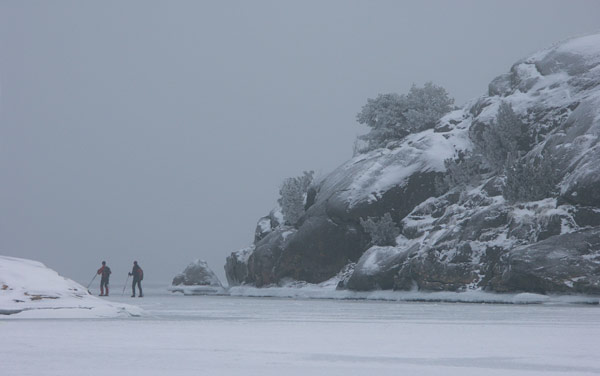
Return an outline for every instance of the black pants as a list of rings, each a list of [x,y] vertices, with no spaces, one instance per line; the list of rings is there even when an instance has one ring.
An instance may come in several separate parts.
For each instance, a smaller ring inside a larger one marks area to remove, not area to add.
[[[104,289],[106,289],[106,293],[108,296],[108,288],[109,282],[108,278],[104,279],[105,278],[101,279],[100,287],[101,289],[101,293],[104,294]]]
[[[139,296],[143,296],[143,294],[141,284],[141,280],[138,280],[134,279],[132,283],[132,295],[135,296],[136,290],[135,291],[136,284],[137,284],[139,291]]]

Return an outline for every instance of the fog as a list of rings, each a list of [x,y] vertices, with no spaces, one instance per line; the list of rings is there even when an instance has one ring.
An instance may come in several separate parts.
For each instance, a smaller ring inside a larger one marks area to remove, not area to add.
[[[68,277],[87,282],[104,259],[113,268],[113,280],[124,280],[133,260],[138,260],[148,281],[167,282],[193,259],[204,258],[223,281],[225,256],[252,243],[256,221],[275,205],[281,180],[311,169],[323,176],[351,156],[354,138],[363,131],[354,118],[366,99],[387,92],[406,92],[413,83],[421,85],[428,80],[445,87],[459,104],[486,92],[489,81],[507,70],[517,59],[566,38],[600,30],[600,3],[592,1],[405,2],[393,1],[296,1],[156,2],[2,1],[0,7],[0,254],[39,260]]]

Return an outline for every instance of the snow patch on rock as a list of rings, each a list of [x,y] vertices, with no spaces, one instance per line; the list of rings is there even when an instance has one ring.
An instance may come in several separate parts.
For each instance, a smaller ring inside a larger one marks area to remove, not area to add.
[[[468,129],[458,127],[448,132],[442,133],[436,132],[432,129],[407,136],[398,147],[392,150],[386,149],[378,149],[363,155],[357,156],[339,168],[340,172],[352,173],[352,181],[345,194],[347,201],[353,204],[363,201],[372,201],[377,199],[378,195],[395,186],[401,186],[405,184],[410,176],[417,172],[444,172],[446,169],[444,165],[445,160],[456,156],[459,151],[471,150],[472,145],[468,137]]]

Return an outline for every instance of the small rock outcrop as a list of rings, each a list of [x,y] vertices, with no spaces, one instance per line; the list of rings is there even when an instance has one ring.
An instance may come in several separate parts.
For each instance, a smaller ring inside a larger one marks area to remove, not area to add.
[[[205,260],[197,259],[189,264],[184,270],[183,272],[175,276],[172,282],[172,286],[170,290],[174,292],[182,292],[186,294],[216,294],[223,293],[225,290],[215,273],[209,268]]]

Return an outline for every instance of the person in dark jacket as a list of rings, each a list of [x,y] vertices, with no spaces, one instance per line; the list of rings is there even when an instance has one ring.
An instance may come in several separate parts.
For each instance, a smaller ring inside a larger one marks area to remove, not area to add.
[[[111,269],[107,266],[105,261],[102,261],[102,266],[99,270],[98,268],[97,274],[102,276],[101,277],[100,288],[101,292],[100,296],[109,296],[109,278],[111,273]],[[104,293],[104,289],[106,289],[106,293]]]
[[[139,290],[139,297],[143,297],[142,287],[141,286],[141,282],[143,279],[143,271],[136,261],[134,261],[133,269],[132,270],[128,275],[133,276],[132,289],[132,294],[131,298],[136,296],[136,292],[135,288],[137,283],[137,285]]]

